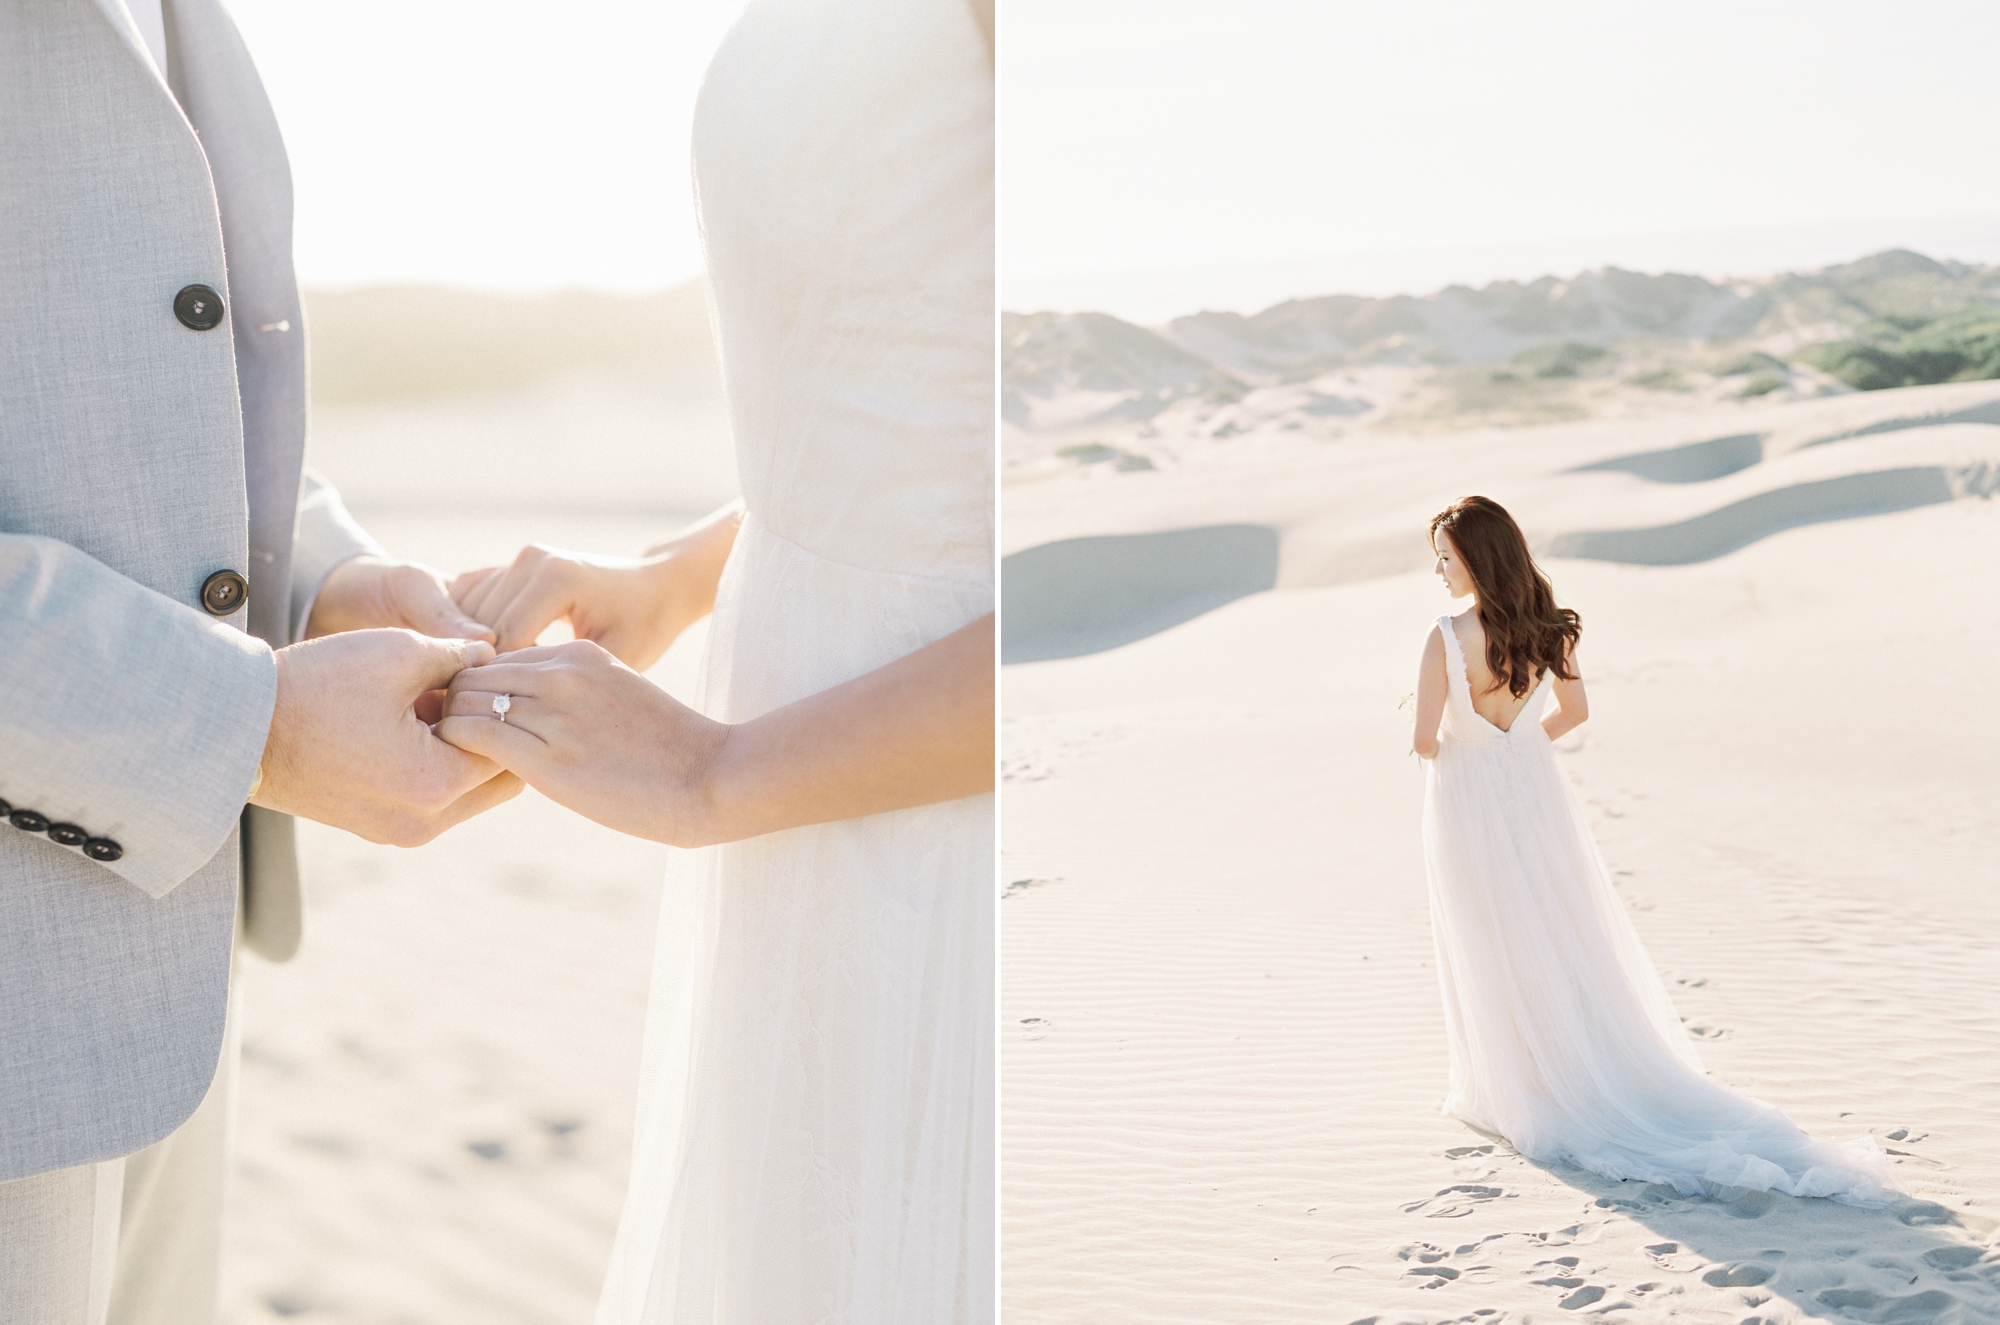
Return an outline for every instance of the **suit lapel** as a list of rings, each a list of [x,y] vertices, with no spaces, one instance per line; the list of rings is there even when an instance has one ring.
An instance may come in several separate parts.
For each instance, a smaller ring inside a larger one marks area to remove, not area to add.
[[[151,71],[162,92],[171,98],[172,94],[165,81],[164,72],[156,66],[137,26],[122,0],[94,0],[97,6],[128,48],[128,53]]]

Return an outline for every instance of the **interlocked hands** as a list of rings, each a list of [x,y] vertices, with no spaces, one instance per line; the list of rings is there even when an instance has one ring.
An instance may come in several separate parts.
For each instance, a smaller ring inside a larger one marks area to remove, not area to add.
[[[448,827],[520,792],[522,781],[493,763],[438,739],[429,726],[442,714],[443,689],[461,669],[493,658],[492,632],[459,610],[435,571],[373,556],[343,562],[328,578],[316,599],[303,641],[277,651],[277,697],[253,803],[347,829],[369,840],[405,846],[421,845]]]
[[[974,795],[992,788],[994,616],[990,613],[860,676],[743,722],[723,723],[697,713],[642,676],[689,624],[710,611],[743,514],[734,504],[639,558],[604,558],[528,546],[507,566],[467,572],[446,588],[434,572],[387,562],[360,563],[329,580],[307,641],[280,652],[280,698],[258,802],[341,824],[376,840],[413,844],[515,793],[524,779],[558,802],[617,830],[679,846],[697,846]],[[575,640],[540,648],[537,637],[558,619],[570,623]],[[425,639],[418,631],[450,631],[457,639]]]
[[[494,629],[501,655],[453,677],[435,734],[463,750],[507,767],[552,799],[610,828],[679,846],[698,846],[979,794],[992,786],[994,619],[990,613],[868,673],[745,721],[723,723],[693,711],[641,675],[689,623],[710,610],[743,514],[735,504],[640,558],[619,561],[527,547],[509,567],[467,573],[452,583],[453,596],[468,613]],[[567,643],[531,648],[546,626],[567,619],[577,638]]]

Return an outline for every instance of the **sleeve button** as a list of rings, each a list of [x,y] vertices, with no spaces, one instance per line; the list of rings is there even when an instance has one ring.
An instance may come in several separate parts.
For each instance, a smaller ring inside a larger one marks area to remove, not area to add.
[[[88,839],[88,833],[77,825],[66,823],[50,823],[46,831],[51,840],[63,846],[72,847],[82,846]]]
[[[49,827],[49,821],[44,815],[29,809],[14,809],[8,817],[14,827],[25,832],[36,833],[44,832]]]
[[[210,330],[220,324],[224,315],[223,301],[212,288],[199,284],[193,284],[185,287],[178,292],[173,302],[173,310],[177,318],[184,326],[197,331]]]
[[[242,608],[247,598],[247,583],[242,575],[232,570],[222,570],[214,573],[205,580],[200,591],[201,604],[209,614],[219,617],[227,616]]]
[[[83,845],[84,853],[93,859],[107,863],[116,861],[122,857],[123,849],[116,841],[106,838],[90,838]]]

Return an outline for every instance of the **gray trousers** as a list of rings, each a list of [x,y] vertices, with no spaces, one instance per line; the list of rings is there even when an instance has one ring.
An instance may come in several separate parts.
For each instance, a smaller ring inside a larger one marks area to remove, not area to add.
[[[0,1184],[0,1325],[214,1325],[218,1308],[223,1199],[233,1132],[240,1027],[237,981],[233,980],[221,1058],[216,1077],[198,1110],[181,1127],[160,1142],[129,1156]]]

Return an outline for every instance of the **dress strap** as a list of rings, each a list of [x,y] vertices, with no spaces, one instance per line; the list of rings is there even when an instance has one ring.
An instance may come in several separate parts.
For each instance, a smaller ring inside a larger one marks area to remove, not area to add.
[[[1447,651],[1447,670],[1448,692],[1463,686],[1469,702],[1469,677],[1461,643],[1457,637],[1451,616],[1447,614],[1438,618],[1437,627],[1443,635]]]

